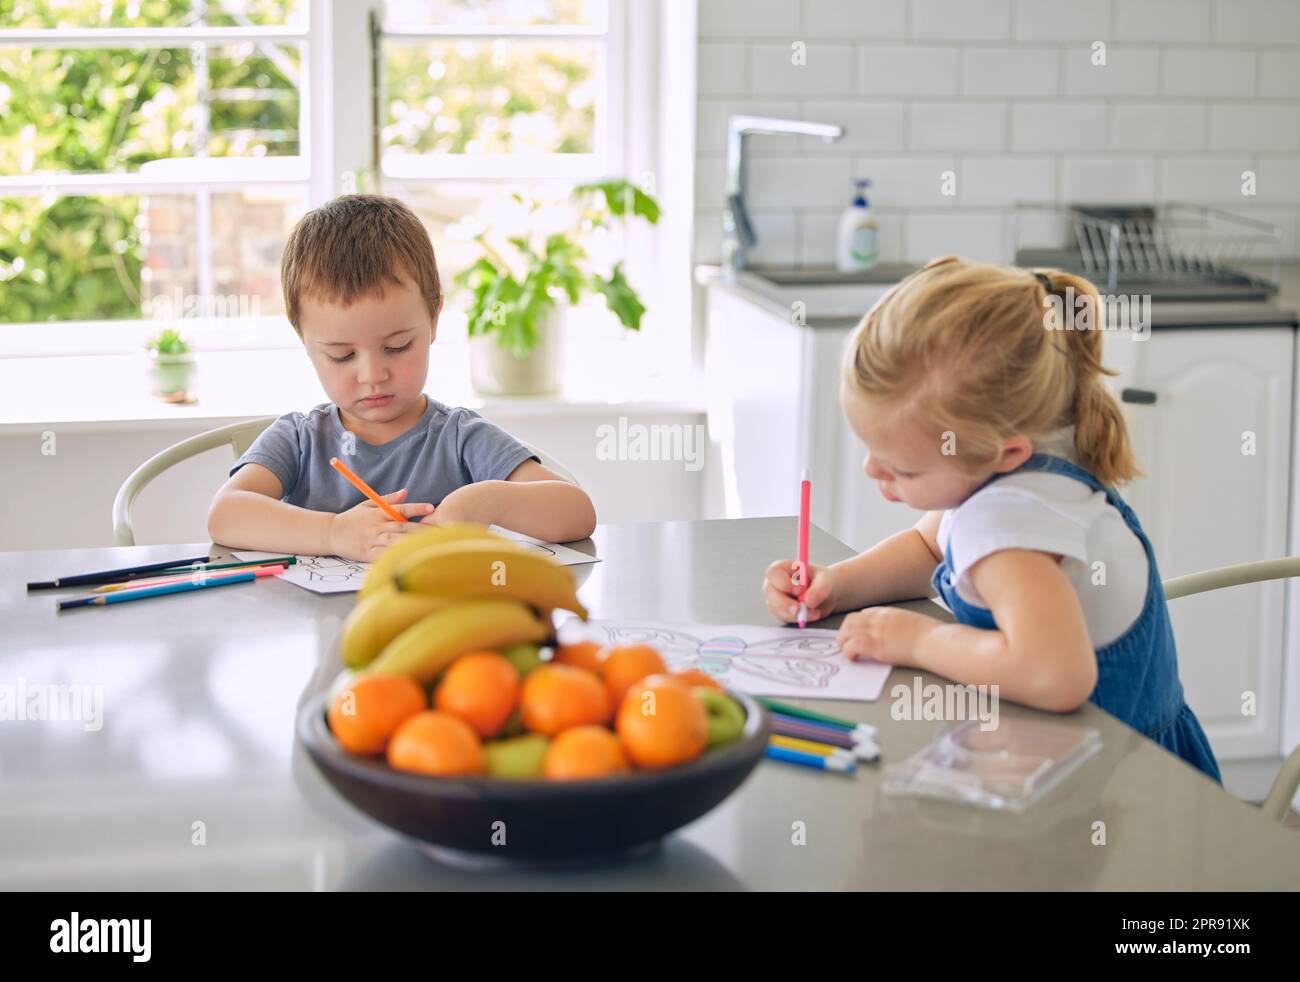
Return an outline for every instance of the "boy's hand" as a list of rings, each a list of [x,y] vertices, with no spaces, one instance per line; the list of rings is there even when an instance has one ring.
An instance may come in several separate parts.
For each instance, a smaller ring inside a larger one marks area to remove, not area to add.
[[[371,562],[388,546],[394,543],[400,536],[421,528],[418,522],[395,522],[386,513],[371,501],[366,500],[349,510],[336,514],[331,522],[329,534],[329,553],[349,560]],[[399,512],[408,517],[426,515],[434,509],[431,503],[399,503],[407,494],[406,488],[381,496]]]
[[[484,525],[494,524],[494,512],[490,482],[482,482],[477,484],[466,485],[450,493],[427,515],[421,519],[421,524],[443,525],[460,522],[471,522]]]
[[[773,563],[767,568],[762,589],[764,599],[770,612],[783,622],[796,622],[798,617],[799,595],[802,587],[794,583],[797,560],[781,560]],[[808,622],[815,621],[834,612],[836,597],[836,577],[831,567],[809,564],[809,581],[805,598]]]
[[[941,623],[923,614],[895,607],[882,606],[851,613],[845,617],[836,638],[837,643],[846,656],[854,660],[869,659],[884,663],[917,667],[915,660],[915,651],[922,638]]]

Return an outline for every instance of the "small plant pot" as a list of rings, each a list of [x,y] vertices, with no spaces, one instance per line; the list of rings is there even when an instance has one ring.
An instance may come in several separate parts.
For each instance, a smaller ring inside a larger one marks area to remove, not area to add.
[[[501,346],[495,333],[471,336],[470,341],[471,383],[479,395],[501,396],[527,396],[550,395],[559,392],[562,386],[562,358],[563,322],[560,309],[554,306],[537,326],[539,342],[527,355],[521,357],[511,348]]]
[[[192,353],[168,354],[150,352],[151,372],[154,385],[154,394],[165,402],[189,402],[194,400],[191,394],[197,367],[196,359]]]

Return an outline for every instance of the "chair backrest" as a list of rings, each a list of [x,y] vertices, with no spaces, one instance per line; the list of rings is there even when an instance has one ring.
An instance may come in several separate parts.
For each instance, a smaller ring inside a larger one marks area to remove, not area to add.
[[[237,459],[277,417],[263,417],[253,420],[225,425],[180,441],[148,459],[133,471],[119,489],[114,501],[112,516],[115,544],[122,546],[130,546],[135,544],[131,515],[133,505],[140,492],[152,481],[169,468],[195,455],[227,445],[231,447]],[[574,475],[549,453],[534,445],[527,445],[541,460],[542,465],[576,486],[581,486]]]
[[[136,499],[145,486],[169,468],[193,456],[226,445],[230,445],[237,459],[277,417],[263,417],[256,419],[222,426],[180,441],[146,460],[131,473],[119,489],[114,501],[112,516],[115,543],[120,546],[135,545],[131,517],[131,510]]]

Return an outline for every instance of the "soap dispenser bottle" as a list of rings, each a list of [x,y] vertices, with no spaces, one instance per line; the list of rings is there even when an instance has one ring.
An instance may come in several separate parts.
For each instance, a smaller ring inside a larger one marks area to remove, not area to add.
[[[855,272],[871,269],[878,260],[876,222],[872,216],[865,190],[872,183],[868,180],[858,178],[855,182],[856,193],[851,206],[843,212],[839,221],[836,254],[836,268],[843,272]]]

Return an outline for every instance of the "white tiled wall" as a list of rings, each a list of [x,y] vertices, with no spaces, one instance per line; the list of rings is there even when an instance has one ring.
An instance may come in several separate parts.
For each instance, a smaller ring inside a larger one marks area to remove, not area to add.
[[[748,200],[760,242],[752,257],[758,263],[826,264],[833,261],[835,219],[852,196],[851,178],[870,178],[885,260],[923,259],[944,251],[1003,261],[1011,259],[1010,205],[1014,200],[1136,202],[1182,200],[1214,205],[1279,224],[1286,255],[1297,256],[1297,218],[1300,211],[1300,0],[699,0],[699,97],[696,189],[698,261],[718,261],[726,117],[737,112],[841,123],[848,133],[838,144],[795,138],[754,138]],[[1242,196],[1242,171],[1256,172],[1256,196]],[[941,194],[942,172],[956,172],[956,195]],[[1105,65],[1093,65],[1093,44],[1105,43]]]

